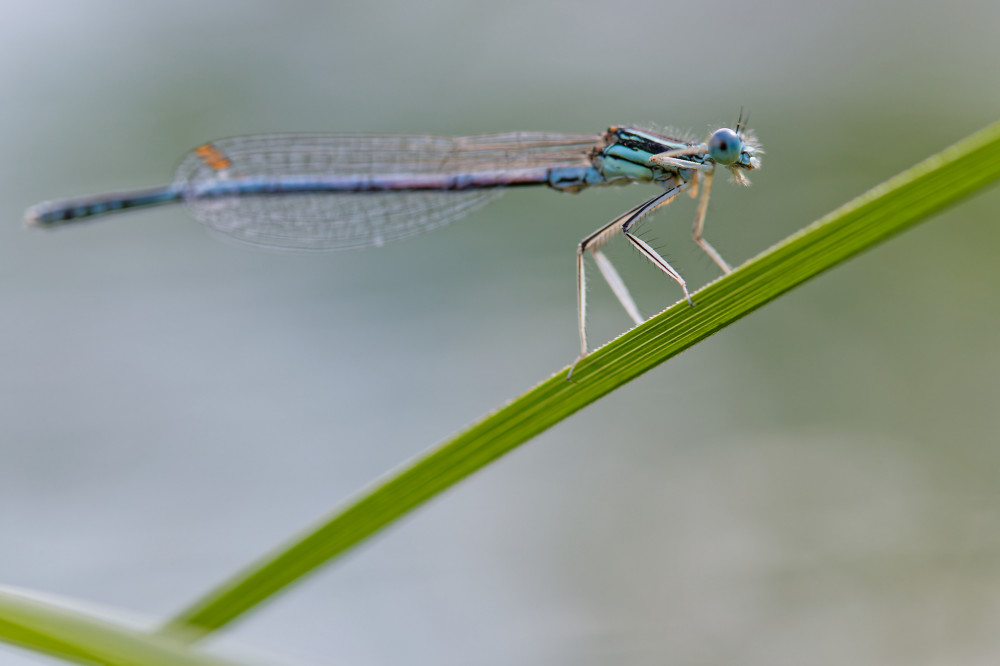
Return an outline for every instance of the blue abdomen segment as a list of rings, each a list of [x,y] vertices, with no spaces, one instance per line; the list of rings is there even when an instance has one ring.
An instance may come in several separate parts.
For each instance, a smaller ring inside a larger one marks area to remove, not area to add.
[[[125,191],[92,197],[84,197],[39,204],[29,209],[26,215],[26,223],[33,226],[52,227],[100,215],[178,202],[182,199],[182,189],[174,186]]]
[[[581,166],[557,167],[549,169],[547,185],[557,190],[569,192],[577,192],[587,187],[605,183],[605,178],[598,169],[591,165]]]

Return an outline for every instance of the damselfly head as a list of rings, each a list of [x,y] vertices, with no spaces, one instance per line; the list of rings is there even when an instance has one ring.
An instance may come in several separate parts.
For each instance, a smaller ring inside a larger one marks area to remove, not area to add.
[[[715,131],[708,140],[708,155],[717,163],[726,166],[730,166],[736,164],[740,159],[743,146],[743,142],[740,136],[734,130],[727,128],[722,128]]]
[[[713,132],[707,143],[707,156],[718,164],[728,168],[737,182],[741,184],[750,184],[743,172],[754,170],[760,166],[759,154],[763,152],[755,138],[739,124],[736,130],[728,128],[721,128]]]

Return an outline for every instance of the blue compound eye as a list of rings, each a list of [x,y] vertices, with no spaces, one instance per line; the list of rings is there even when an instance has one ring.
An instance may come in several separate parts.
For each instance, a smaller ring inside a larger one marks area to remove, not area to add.
[[[726,165],[731,165],[735,163],[739,160],[742,150],[742,141],[736,132],[727,128],[723,128],[714,132],[708,142],[709,154],[712,159],[719,164]]]

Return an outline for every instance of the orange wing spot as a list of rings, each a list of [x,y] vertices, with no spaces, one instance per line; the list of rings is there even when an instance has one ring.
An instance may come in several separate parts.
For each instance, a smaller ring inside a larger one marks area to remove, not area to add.
[[[213,144],[209,143],[197,147],[194,151],[195,155],[201,159],[208,167],[216,171],[221,171],[227,169],[231,166],[231,162],[227,156]]]

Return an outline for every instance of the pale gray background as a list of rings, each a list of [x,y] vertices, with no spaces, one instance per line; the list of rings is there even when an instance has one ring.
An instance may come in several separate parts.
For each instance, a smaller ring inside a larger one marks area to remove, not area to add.
[[[768,153],[749,190],[720,181],[709,213],[709,238],[737,264],[899,170],[1000,117],[1000,6],[995,2],[525,2],[179,2],[7,2],[0,28],[0,313],[0,582],[125,610],[143,624],[166,617],[387,470],[439,441],[571,361],[575,352],[574,244],[585,234],[652,192],[638,187],[586,193],[519,192],[446,230],[374,251],[318,256],[270,254],[219,243],[176,207],[45,234],[21,229],[22,209],[43,199],[166,182],[185,151],[207,139],[253,132],[347,130],[466,134],[521,129],[596,133],[613,123],[660,123],[702,132],[733,122],[743,104]],[[629,385],[462,484],[212,640],[214,649],[286,656],[284,663],[363,665],[744,664],[993,664],[1000,658],[1000,353],[997,299],[1000,193],[993,190],[815,281]],[[683,200],[658,215],[646,230],[695,287],[718,273],[687,237],[694,204]],[[646,314],[678,300],[677,287],[619,243],[612,252]],[[591,325],[595,343],[624,331],[630,322],[603,284],[593,283]],[[0,646],[3,664],[49,663],[47,659]]]

